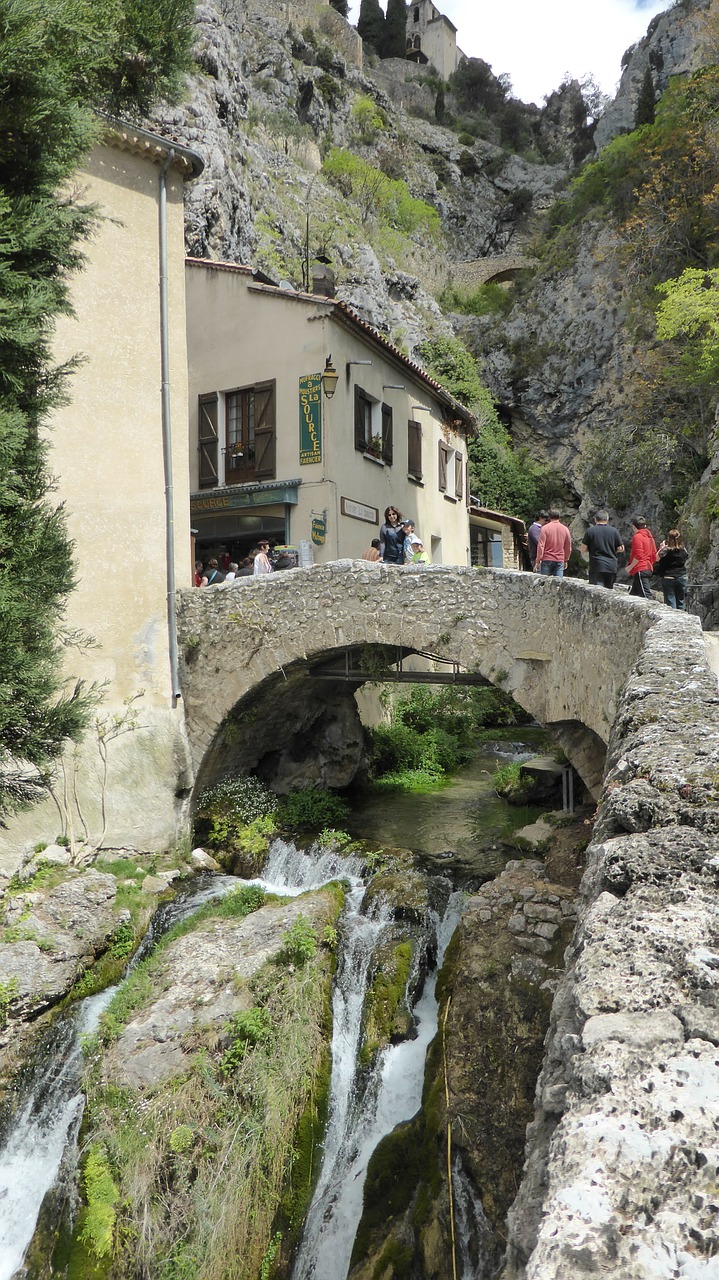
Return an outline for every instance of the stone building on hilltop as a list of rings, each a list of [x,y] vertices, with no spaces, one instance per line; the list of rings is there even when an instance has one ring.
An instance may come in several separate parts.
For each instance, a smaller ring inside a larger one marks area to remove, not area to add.
[[[430,0],[416,0],[408,6],[407,23],[407,59],[421,63],[432,63],[444,81],[448,79],[466,56],[458,47],[456,38],[457,28]]]

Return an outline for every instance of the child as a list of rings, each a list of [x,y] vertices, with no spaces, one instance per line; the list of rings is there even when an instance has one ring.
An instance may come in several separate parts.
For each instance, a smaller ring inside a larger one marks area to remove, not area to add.
[[[422,540],[415,538],[414,545],[414,551],[412,556],[411,563],[416,564],[430,564],[431,562],[429,555],[423,548]]]

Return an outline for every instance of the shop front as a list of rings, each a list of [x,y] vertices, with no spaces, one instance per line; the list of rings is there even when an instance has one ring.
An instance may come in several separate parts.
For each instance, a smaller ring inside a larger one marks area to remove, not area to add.
[[[239,564],[256,550],[260,539],[267,539],[273,547],[292,543],[291,510],[297,505],[299,481],[289,482],[228,486],[212,493],[203,492],[191,494],[190,506],[196,558],[206,563],[210,558],[216,558],[222,567],[233,561]]]

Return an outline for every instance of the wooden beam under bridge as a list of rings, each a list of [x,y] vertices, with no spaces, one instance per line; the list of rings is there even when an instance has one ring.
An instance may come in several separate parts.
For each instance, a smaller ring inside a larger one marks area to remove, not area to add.
[[[490,685],[490,681],[479,673],[462,670],[458,663],[435,654],[399,647],[380,646],[369,648],[365,651],[349,648],[333,656],[329,662],[316,664],[310,667],[308,674],[312,679],[337,680],[359,683],[371,682],[473,686]],[[410,656],[415,656],[449,668],[444,671],[421,671],[404,669],[404,660]]]

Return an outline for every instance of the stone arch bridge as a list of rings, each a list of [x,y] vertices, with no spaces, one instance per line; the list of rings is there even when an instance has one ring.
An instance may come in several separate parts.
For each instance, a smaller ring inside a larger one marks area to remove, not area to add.
[[[510,692],[539,722],[551,729],[593,795],[599,795],[611,729],[616,717],[621,691],[641,655],[648,630],[656,623],[654,612],[617,592],[612,598],[599,588],[520,573],[445,566],[415,568],[365,567],[361,562],[343,561],[262,579],[240,579],[234,586],[183,593],[180,606],[183,698],[197,790],[223,776],[255,769],[292,786],[295,763],[317,751],[324,784],[341,786],[354,749],[362,750],[353,695],[356,684],[347,684],[338,666],[337,680],[312,681],[312,674],[349,651],[371,679],[386,646],[403,651],[431,653]]]
[[[507,1280],[566,1280],[590,1267],[612,1280],[716,1273],[715,1197],[719,1095],[719,690],[698,619],[574,581],[518,573],[446,567],[393,569],[346,561],[229,587],[181,593],[180,610],[186,720],[197,786],[276,752],[304,721],[295,752],[312,751],[314,726],[306,707],[325,697],[327,712],[350,695],[342,681],[316,681],[305,702],[313,668],[349,651],[369,660],[386,646],[435,652],[500,685],[555,733],[591,787],[602,791],[581,890],[579,922],[556,989],[522,1183],[508,1222]],[[335,749],[346,731],[338,724]]]

